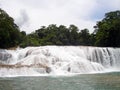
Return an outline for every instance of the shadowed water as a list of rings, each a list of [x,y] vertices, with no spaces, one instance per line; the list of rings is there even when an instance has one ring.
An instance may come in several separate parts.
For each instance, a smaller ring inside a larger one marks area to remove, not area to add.
[[[67,77],[59,76],[61,77],[56,76],[55,78],[55,76],[33,77],[14,77],[0,78],[0,90],[120,90],[120,72],[113,72],[115,73],[98,74],[85,74],[74,76]]]

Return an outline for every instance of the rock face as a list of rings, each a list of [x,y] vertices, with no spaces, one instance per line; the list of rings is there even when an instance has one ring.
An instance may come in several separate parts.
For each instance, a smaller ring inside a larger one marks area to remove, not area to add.
[[[6,61],[12,57],[13,56],[4,50],[0,50],[0,61]]]

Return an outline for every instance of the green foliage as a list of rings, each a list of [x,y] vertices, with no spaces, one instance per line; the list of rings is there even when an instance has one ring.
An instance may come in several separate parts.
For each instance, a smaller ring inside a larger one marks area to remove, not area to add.
[[[84,45],[86,46],[91,45],[108,47],[120,47],[120,11],[116,11],[107,13],[105,14],[105,18],[101,21],[99,21],[95,27],[95,31],[91,34],[90,34],[88,29],[79,30],[77,26],[73,25],[71,25],[67,28],[66,26],[62,25],[58,26],[54,24],[52,24],[46,27],[47,26],[43,26],[39,29],[34,32],[31,33],[27,35],[25,31],[22,31],[20,32],[18,27],[14,22],[13,18],[12,18],[4,11],[0,9],[0,48],[6,48],[13,47],[18,45],[21,47],[32,46],[49,45]]]
[[[37,39],[35,34],[33,33],[26,36],[26,34],[23,30],[21,33],[22,33],[22,40],[20,44],[19,45],[20,47],[33,46],[39,46],[39,40]]]
[[[23,47],[30,46],[45,45],[91,45],[90,42],[90,38],[89,40],[90,35],[88,30],[87,29],[80,31],[82,32],[77,32],[80,30],[74,25],[70,25],[67,29],[67,27],[63,25],[57,26],[54,24],[52,24],[47,27],[43,26],[39,29],[35,31],[35,32],[28,35],[27,36],[27,41],[24,42],[20,45]]]
[[[81,30],[80,35],[80,43],[83,45],[91,45],[91,37],[88,29],[83,29],[85,30]]]
[[[20,40],[20,32],[18,27],[14,22],[13,18],[12,18],[4,11],[0,9],[0,48],[7,48],[11,47],[16,46],[19,44]]]
[[[120,11],[113,11],[115,12],[110,12],[105,14],[105,18],[101,21],[97,23],[96,28],[96,40],[95,44],[98,46],[102,46],[106,47],[110,46],[108,47],[120,47]]]

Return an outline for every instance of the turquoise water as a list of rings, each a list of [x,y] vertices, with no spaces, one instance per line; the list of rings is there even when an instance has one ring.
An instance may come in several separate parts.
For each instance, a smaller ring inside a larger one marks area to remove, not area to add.
[[[86,74],[74,76],[66,77],[61,76],[61,77],[48,76],[44,77],[42,76],[36,77],[14,77],[0,78],[0,90],[120,90],[120,72],[113,72],[115,73],[98,74]]]

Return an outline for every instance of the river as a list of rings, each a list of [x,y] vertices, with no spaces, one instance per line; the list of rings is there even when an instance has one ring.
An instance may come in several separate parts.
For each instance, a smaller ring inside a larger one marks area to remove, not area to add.
[[[120,48],[107,48],[109,47],[104,48],[100,47],[95,47],[75,46],[42,46],[38,47],[33,47],[19,48],[16,50],[9,50],[1,49],[0,52],[0,90],[120,90]]]
[[[30,77],[6,77],[0,78],[0,90],[120,90],[120,72],[113,72],[111,73],[92,74],[84,74],[72,76],[46,76]]]

